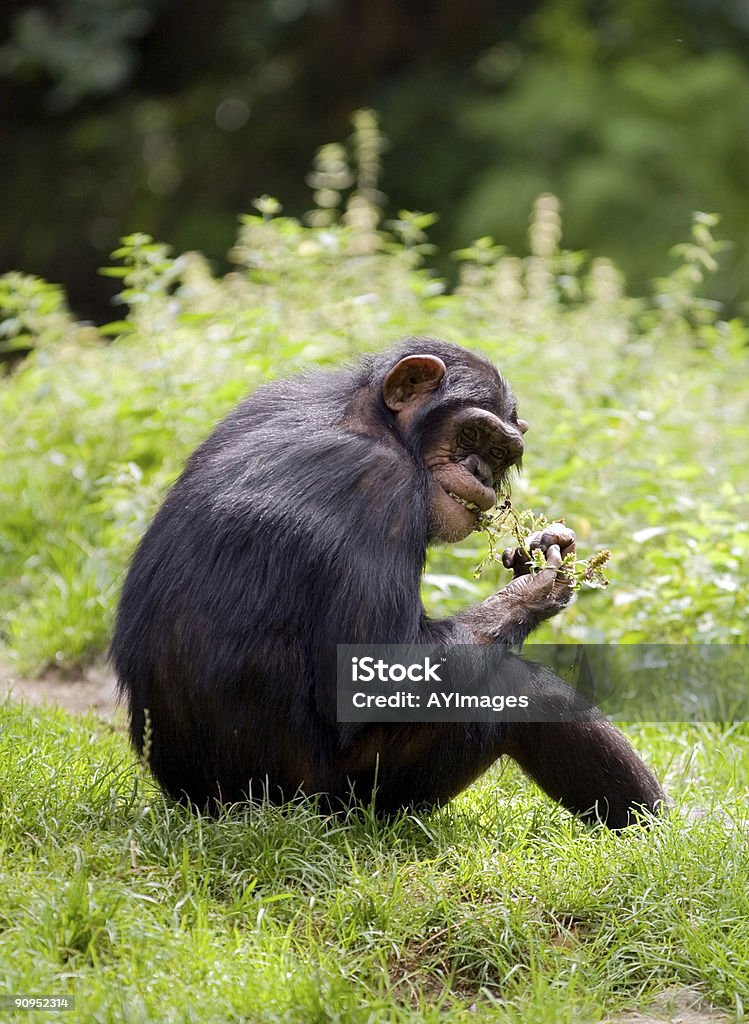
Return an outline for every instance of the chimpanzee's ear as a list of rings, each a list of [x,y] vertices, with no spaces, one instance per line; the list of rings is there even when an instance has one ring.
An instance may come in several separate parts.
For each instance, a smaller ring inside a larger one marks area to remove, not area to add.
[[[437,388],[445,375],[446,367],[444,363],[439,357],[428,354],[417,354],[405,357],[389,370],[384,379],[382,390],[385,403],[391,410],[398,412],[416,399],[429,393]]]

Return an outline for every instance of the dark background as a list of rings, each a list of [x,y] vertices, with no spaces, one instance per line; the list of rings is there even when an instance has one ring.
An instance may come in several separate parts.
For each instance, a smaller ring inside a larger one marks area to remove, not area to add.
[[[306,176],[320,144],[348,139],[351,112],[363,106],[376,108],[389,143],[382,183],[391,216],[402,208],[436,211],[441,218],[430,234],[444,254],[488,233],[522,255],[531,202],[542,191],[553,191],[562,199],[566,246],[617,259],[635,292],[668,268],[668,248],[688,235],[692,210],[718,211],[723,220],[717,233],[735,243],[723,258],[724,272],[712,290],[731,314],[749,302],[749,5],[743,0],[554,0],[508,3],[471,0],[63,0],[45,3],[5,0],[0,36],[0,271],[18,269],[64,283],[76,314],[103,322],[116,316],[108,299],[118,285],[97,274],[122,234],[141,229],[179,249],[199,248],[222,270],[241,214],[263,192],[279,197],[286,213],[302,216],[313,205]],[[451,273],[446,256],[435,264],[441,273]]]

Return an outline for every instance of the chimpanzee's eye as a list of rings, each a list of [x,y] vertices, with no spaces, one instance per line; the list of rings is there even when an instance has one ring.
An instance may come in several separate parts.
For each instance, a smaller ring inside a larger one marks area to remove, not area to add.
[[[459,437],[459,441],[463,447],[473,447],[477,446],[480,440],[481,434],[480,430],[476,426],[466,425],[461,431]]]

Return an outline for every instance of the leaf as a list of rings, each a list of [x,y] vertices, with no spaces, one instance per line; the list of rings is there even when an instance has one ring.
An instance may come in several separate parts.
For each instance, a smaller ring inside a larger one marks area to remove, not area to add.
[[[134,331],[134,325],[127,320],[117,320],[101,325],[98,330],[100,334],[107,336],[115,336]]]
[[[453,590],[461,590],[473,594],[479,594],[479,588],[469,581],[461,577],[447,574],[439,574],[425,573],[423,577],[423,581],[426,585],[433,586],[445,595],[449,596]]]
[[[632,534],[632,540],[638,544],[642,544],[653,538],[669,532],[667,527],[658,526],[645,528]]]

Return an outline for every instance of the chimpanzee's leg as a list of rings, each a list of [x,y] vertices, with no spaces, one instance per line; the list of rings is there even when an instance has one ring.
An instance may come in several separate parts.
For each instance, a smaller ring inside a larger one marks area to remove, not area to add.
[[[374,726],[366,738],[366,755],[361,748],[356,769],[347,773],[347,782],[357,799],[363,802],[369,802],[375,792],[375,808],[385,815],[404,808],[427,810],[443,805],[473,782],[500,757],[508,728],[506,723],[414,723],[408,725]]]
[[[543,666],[523,661],[529,673],[523,684],[530,699],[530,710],[535,706],[540,712],[534,721],[532,714],[526,721],[510,723],[503,748],[550,796],[587,821],[604,823],[613,829],[621,829],[634,822],[643,811],[654,813],[663,807],[665,796],[657,780],[620,732],[594,707]],[[523,671],[517,662],[515,672]]]
[[[615,831],[634,823],[643,811],[655,813],[662,809],[665,802],[664,794],[655,777],[617,729],[605,720],[585,722],[561,723],[524,723],[511,725],[504,749],[544,790],[548,795],[585,820],[594,823],[599,820]]]

